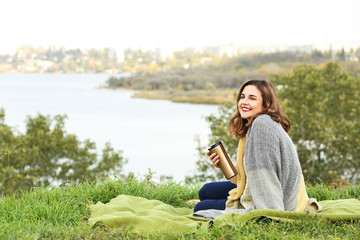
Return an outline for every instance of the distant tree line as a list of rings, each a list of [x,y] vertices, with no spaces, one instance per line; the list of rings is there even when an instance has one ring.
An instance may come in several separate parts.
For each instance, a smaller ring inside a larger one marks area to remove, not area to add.
[[[169,71],[153,73],[142,72],[129,77],[122,77],[118,78],[114,77],[110,77],[105,86],[112,87],[127,88],[139,90],[157,90],[161,89],[166,90],[175,89],[189,91],[187,90],[200,89],[229,88],[234,88],[238,87],[240,83],[251,76],[257,78],[265,78],[266,74],[256,73],[250,73],[246,71],[232,72],[224,72],[212,67],[207,68],[198,66],[190,69],[179,68]]]
[[[161,71],[156,71],[150,72],[145,70],[137,72],[128,77],[111,77],[107,80],[106,85],[108,87],[128,88],[138,90],[156,90],[161,89],[165,90],[176,89],[183,90],[225,88],[238,88],[241,83],[249,79],[265,79],[269,74],[278,73],[284,73],[288,72],[299,63],[303,63],[312,64],[320,66],[331,60],[337,59],[339,64],[351,74],[355,77],[360,75],[360,62],[347,61],[342,52],[333,53],[330,51],[326,52],[314,51],[312,53],[290,52],[283,52],[248,54],[233,58],[224,57],[215,62],[207,64],[194,64],[190,55],[188,58],[183,58],[183,64],[177,65],[170,69],[164,69]]]

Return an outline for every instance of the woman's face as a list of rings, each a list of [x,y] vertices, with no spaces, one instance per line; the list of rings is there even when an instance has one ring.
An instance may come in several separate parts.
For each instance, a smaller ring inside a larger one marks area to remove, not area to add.
[[[247,85],[243,90],[241,94],[240,99],[238,103],[238,107],[240,112],[241,118],[245,119],[249,119],[259,113],[263,111],[263,107],[262,102],[263,104],[263,99],[261,93],[255,85]]]

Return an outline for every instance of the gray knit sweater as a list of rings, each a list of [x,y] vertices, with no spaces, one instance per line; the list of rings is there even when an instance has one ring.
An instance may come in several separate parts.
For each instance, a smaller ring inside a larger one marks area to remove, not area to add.
[[[298,202],[297,195],[299,190],[302,173],[296,150],[292,141],[280,124],[272,120],[269,115],[259,115],[253,122],[252,127],[248,130],[244,154],[245,162],[245,168],[247,176],[247,181],[254,204],[251,208],[243,209],[216,210],[212,209],[195,212],[194,216],[209,218],[214,218],[222,214],[229,213],[245,213],[257,209],[273,209],[291,211],[295,211]]]

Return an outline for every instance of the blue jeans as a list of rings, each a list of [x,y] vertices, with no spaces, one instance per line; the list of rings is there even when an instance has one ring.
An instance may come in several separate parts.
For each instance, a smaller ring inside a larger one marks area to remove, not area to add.
[[[200,189],[199,193],[199,197],[201,201],[195,206],[194,211],[195,212],[201,210],[213,209],[224,210],[228,195],[229,195],[228,192],[232,189],[238,187],[233,183],[229,181],[223,181],[221,182],[215,182],[207,183]]]

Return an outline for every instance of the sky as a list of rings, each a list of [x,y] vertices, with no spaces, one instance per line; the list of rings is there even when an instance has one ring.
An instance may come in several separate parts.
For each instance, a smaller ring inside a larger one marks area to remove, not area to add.
[[[69,48],[103,48],[107,47],[120,48],[134,48],[151,49],[158,48],[179,49],[189,47],[196,47],[228,44],[245,45],[294,45],[317,44],[325,45],[336,44],[351,44],[360,42],[360,0],[205,0],[74,0],[0,0],[0,53],[13,52],[17,47],[30,44],[36,47],[61,46]]]

